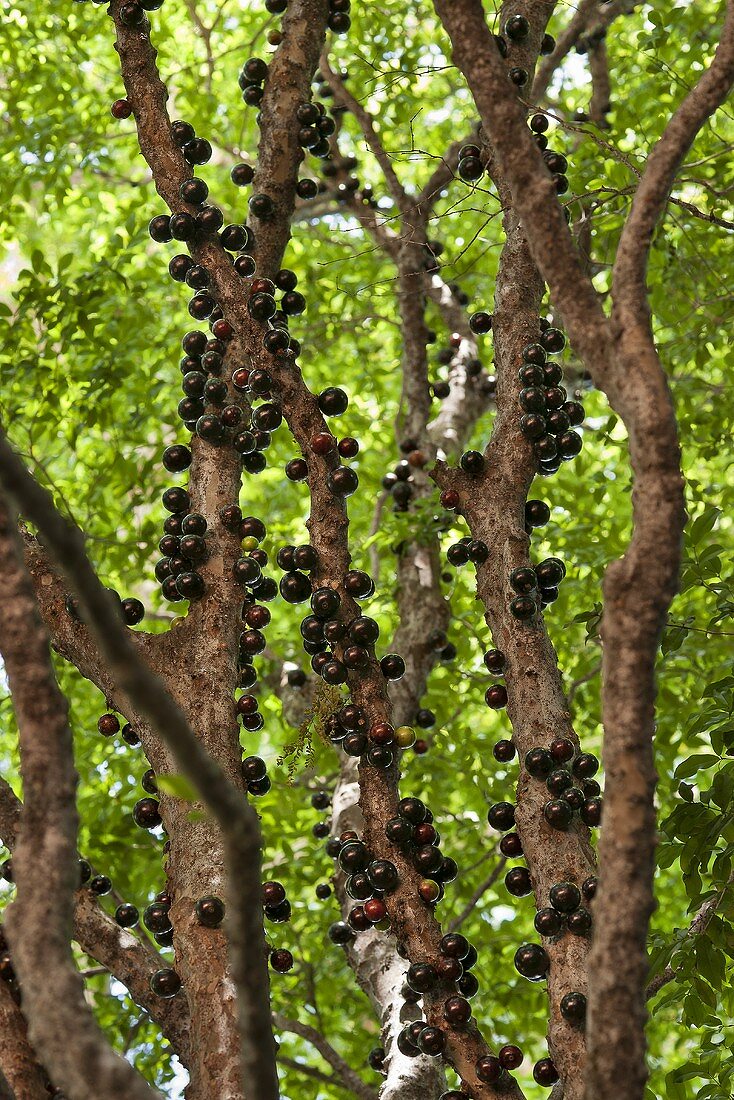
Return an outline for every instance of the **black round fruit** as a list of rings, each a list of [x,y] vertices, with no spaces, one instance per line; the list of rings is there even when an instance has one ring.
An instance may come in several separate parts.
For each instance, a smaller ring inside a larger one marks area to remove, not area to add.
[[[588,909],[580,907],[568,915],[567,920],[567,926],[569,931],[577,935],[585,935],[591,930],[592,924],[592,916]]]
[[[572,882],[561,882],[551,887],[549,894],[550,902],[554,909],[564,913],[569,913],[578,908],[581,902],[581,893],[578,887]]]
[[[517,833],[507,833],[500,841],[499,847],[502,854],[509,858],[518,858],[523,855],[523,849],[521,840]]]
[[[520,974],[532,981],[540,981],[545,977],[550,967],[550,959],[544,948],[538,944],[525,944],[518,948],[514,957],[514,966]]]
[[[133,927],[138,923],[139,917],[138,909],[133,905],[129,903],[122,903],[117,908],[115,912],[115,919],[117,924],[124,928],[129,928]]]
[[[133,808],[133,817],[135,824],[142,828],[149,829],[153,829],[157,827],[161,824],[161,819],[159,809],[159,804],[157,800],[151,797],[140,799]]]
[[[528,869],[523,867],[516,867],[508,871],[505,877],[505,884],[508,891],[512,896],[521,897],[528,895],[532,889],[532,885]]]
[[[510,584],[514,591],[520,594],[526,595],[534,591],[537,587],[537,583],[535,571],[530,567],[521,567],[513,570],[510,574],[509,578]]]
[[[506,802],[502,802],[491,806],[488,812],[488,822],[492,828],[502,832],[512,829],[515,823],[515,808],[513,804]]]
[[[504,30],[505,35],[510,39],[514,41],[522,40],[528,36],[530,29],[530,25],[527,19],[522,15],[514,15],[507,19]]]
[[[438,976],[435,969],[430,963],[413,963],[408,969],[406,976],[406,980],[411,989],[419,993],[425,993],[435,988],[438,982]]]
[[[561,932],[564,926],[564,918],[556,909],[548,907],[538,910],[534,919],[534,926],[537,932],[543,936],[550,937],[557,935]]]
[[[112,883],[108,876],[102,875],[96,875],[89,881],[89,888],[91,892],[97,896],[102,896],[108,894],[112,888]]]
[[[537,606],[536,601],[530,596],[522,595],[514,598],[510,603],[510,610],[514,617],[521,621],[526,622],[530,621],[535,615],[537,611]]]
[[[587,1000],[585,995],[579,992],[569,992],[562,997],[560,1004],[560,1011],[562,1016],[568,1021],[579,1026],[586,1020]]]
[[[156,933],[164,932],[171,928],[171,922],[168,907],[157,903],[154,903],[146,907],[143,916],[143,923],[151,932]]]
[[[565,830],[571,825],[573,818],[573,810],[567,802],[561,799],[554,799],[547,802],[544,807],[544,817],[547,823],[554,828],[560,830]]]
[[[345,921],[339,921],[334,923],[329,927],[328,934],[331,941],[337,945],[344,946],[350,942],[354,937],[354,933],[350,926]]]
[[[555,1083],[559,1078],[558,1072],[553,1062],[549,1057],[538,1061],[533,1068],[533,1076],[535,1081],[542,1086],[549,1087]]]
[[[172,969],[162,969],[157,971],[151,976],[150,983],[150,988],[155,995],[165,999],[169,999],[175,996],[179,991],[181,987],[181,980],[178,974]]]
[[[526,754],[524,763],[527,771],[534,778],[540,780],[545,780],[553,769],[554,763],[553,757],[548,750],[541,747],[538,747],[531,750]]]
[[[223,901],[219,897],[208,895],[197,900],[195,904],[195,911],[198,922],[202,925],[209,928],[216,928],[222,923],[225,913],[225,906]]]

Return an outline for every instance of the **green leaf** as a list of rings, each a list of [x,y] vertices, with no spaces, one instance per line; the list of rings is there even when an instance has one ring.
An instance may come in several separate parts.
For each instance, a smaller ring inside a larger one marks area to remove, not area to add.
[[[696,754],[683,761],[676,769],[674,775],[677,779],[687,778],[718,763],[720,758],[712,754]]]

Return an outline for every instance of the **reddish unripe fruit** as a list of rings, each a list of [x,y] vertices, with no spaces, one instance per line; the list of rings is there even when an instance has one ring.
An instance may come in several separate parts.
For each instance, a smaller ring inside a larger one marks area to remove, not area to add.
[[[270,623],[271,619],[271,613],[267,608],[259,605],[253,605],[247,609],[243,616],[244,621],[251,627],[257,629],[262,629]]]
[[[417,739],[413,746],[413,750],[415,754],[420,755],[424,754],[429,750],[429,746],[428,742],[424,739]]]
[[[270,957],[270,965],[275,972],[282,974],[286,973],[291,970],[294,964],[294,959],[292,953],[284,949],[276,949],[271,952]]]
[[[450,510],[458,508],[460,501],[460,495],[457,490],[450,489],[442,492],[440,496],[440,502],[443,507]]]
[[[389,744],[393,741],[395,732],[394,728],[390,723],[384,722],[378,722],[371,727],[369,735],[371,740],[377,744]]]
[[[549,750],[554,760],[559,763],[564,763],[573,758],[575,752],[575,748],[572,741],[567,738],[560,737],[554,739],[549,746]]]
[[[498,1058],[503,1067],[508,1070],[512,1070],[518,1068],[521,1064],[523,1060],[523,1054],[520,1048],[511,1044],[502,1047],[498,1052]]]
[[[286,893],[285,889],[281,883],[276,881],[267,881],[262,884],[263,898],[263,905],[277,905],[284,901],[286,897]]]
[[[314,453],[321,456],[324,456],[330,453],[336,445],[336,440],[330,433],[318,433],[312,438],[311,447]]]
[[[212,327],[212,332],[215,338],[223,340],[228,340],[233,336],[234,332],[232,325],[227,321],[223,319],[218,319]]]
[[[258,709],[258,702],[256,697],[252,695],[247,694],[242,696],[237,700],[236,707],[237,713],[240,715],[250,715],[256,713]]]
[[[500,684],[494,684],[488,688],[485,694],[485,701],[490,708],[497,710],[504,708],[507,703],[507,691],[504,685]]]
[[[414,842],[418,845],[433,845],[437,836],[437,831],[431,823],[425,822],[415,827],[413,835]]]
[[[366,914],[363,906],[355,906],[350,912],[348,918],[349,925],[356,931],[366,931],[370,926],[370,921]]]
[[[110,109],[113,117],[117,119],[125,119],[131,116],[132,111],[132,107],[128,100],[124,98],[113,101]]]
[[[503,1068],[498,1058],[494,1056],[488,1055],[480,1058],[476,1065],[476,1072],[479,1079],[484,1082],[491,1084],[496,1084],[502,1075]]]
[[[471,1007],[468,1001],[462,997],[451,997],[445,1002],[443,1015],[445,1020],[453,1027],[459,1027],[465,1025],[470,1020],[472,1013]]]
[[[435,968],[441,979],[450,982],[455,982],[460,978],[463,972],[463,968],[459,960],[448,956],[440,956],[434,963]]]
[[[117,717],[113,714],[108,713],[101,716],[98,721],[98,730],[105,736],[112,736],[120,731],[120,723]]]
[[[354,437],[345,437],[338,442],[338,450],[340,455],[345,458],[353,458],[359,453],[359,443]]]
[[[375,924],[384,919],[387,915],[387,910],[383,901],[379,899],[372,899],[365,902],[363,907],[365,915],[371,923]]]
[[[427,462],[427,458],[424,452],[420,450],[413,450],[408,454],[407,459],[410,465],[417,468],[421,468],[425,466]]]
[[[500,650],[493,649],[487,651],[484,656],[484,661],[485,665],[490,672],[495,675],[502,675],[505,669],[506,661],[504,654]]]
[[[419,894],[423,901],[430,904],[436,901],[440,894],[440,889],[437,883],[429,879],[420,881],[419,890]]]

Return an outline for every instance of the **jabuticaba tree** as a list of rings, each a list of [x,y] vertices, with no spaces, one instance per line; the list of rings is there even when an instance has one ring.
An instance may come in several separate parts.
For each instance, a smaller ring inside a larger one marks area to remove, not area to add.
[[[732,1092],[733,845],[732,500],[728,450],[734,413],[726,331],[730,318],[733,120],[726,100],[734,80],[734,3],[680,4],[665,12],[626,0],[585,0],[574,9],[531,0],[491,8],[473,0],[350,6],[350,0],[266,0],[262,3],[55,0],[9,10],[3,41],[0,514],[0,760],[0,1095],[14,1100],[183,1097],[193,1100],[511,1100],[726,1099]]]

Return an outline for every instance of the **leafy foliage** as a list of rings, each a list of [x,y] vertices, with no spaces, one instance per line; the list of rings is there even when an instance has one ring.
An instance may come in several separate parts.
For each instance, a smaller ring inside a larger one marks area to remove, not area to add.
[[[158,455],[176,438],[179,342],[185,321],[183,290],[168,280],[161,248],[150,243],[145,225],[161,207],[136,146],[132,123],[111,120],[106,103],[122,94],[109,21],[99,7],[51,0],[10,10],[0,51],[4,99],[1,141],[0,363],[3,421],[33,470],[84,529],[103,581],[146,602],[145,629],[166,630],[171,616],[152,580],[152,555],[163,515],[159,496],[167,483]],[[734,1024],[734,890],[724,895],[704,935],[686,935],[691,916],[730,882],[734,849],[734,690],[730,640],[734,633],[733,485],[727,477],[734,408],[731,352],[723,335],[732,319],[726,231],[671,203],[653,247],[649,278],[658,345],[673,387],[680,420],[690,515],[682,580],[660,656],[657,752],[660,825],[658,901],[650,944],[652,976],[671,963],[678,977],[652,1001],[650,1098],[724,1100],[732,1094],[734,1058],[724,1038]],[[351,394],[345,425],[360,441],[360,493],[349,502],[356,566],[369,569],[368,550],[379,558],[378,592],[370,606],[386,638],[395,630],[395,553],[407,521],[386,508],[376,534],[369,534],[382,476],[398,456],[391,426],[400,412],[399,341],[391,266],[343,208],[313,216],[300,212],[288,260],[308,293],[308,314],[293,327],[304,346],[303,371],[312,390],[337,381]],[[712,56],[721,5],[702,0],[661,10],[646,4],[612,26],[608,39],[613,91],[609,131],[573,121],[590,97],[583,57],[572,55],[551,90],[559,144],[571,157],[571,217],[592,213],[596,286],[607,290],[611,257],[639,170],[670,112]],[[332,783],[338,768],[331,748],[312,735],[305,757],[288,754],[295,737],[274,694],[262,699],[265,730],[247,736],[247,750],[265,755],[275,780],[272,793],[260,800],[268,873],[287,882],[294,918],[272,938],[296,954],[296,970],[274,981],[275,1008],[310,1019],[365,1076],[367,1051],[380,1041],[374,1015],[325,932],[338,907],[315,899],[315,886],[331,876],[331,862],[310,832],[317,818],[307,793]],[[425,702],[438,716],[427,756],[406,755],[403,789],[430,801],[449,852],[463,869],[440,909],[447,918],[459,913],[499,858],[486,819],[487,804],[510,796],[516,768],[487,762],[508,721],[484,707],[486,630],[476,608],[472,572],[446,570],[445,590],[451,601],[456,661],[433,671]],[[534,555],[559,554],[570,576],[547,617],[585,747],[599,751],[600,582],[607,562],[622,553],[629,534],[630,478],[624,434],[599,393],[587,392],[586,446],[581,458],[532,490],[552,503],[552,522],[534,538]],[[354,94],[373,111],[400,178],[417,189],[453,139],[468,132],[475,116],[429,5],[382,0],[356,11],[351,34],[334,46]],[[201,173],[234,221],[243,215],[243,198],[228,181],[229,167],[256,152],[255,116],[240,103],[235,75],[246,56],[268,53],[265,34],[272,21],[258,6],[208,1],[196,5],[206,36],[191,21],[192,6],[171,0],[152,19],[160,63],[175,110],[215,144],[215,159]],[[98,736],[95,721],[105,702],[77,673],[58,666],[70,702],[80,777],[81,851],[115,883],[115,895],[143,907],[163,885],[160,842],[132,825],[131,811],[145,765],[137,750]],[[478,1018],[491,1042],[517,1042],[534,1059],[543,1056],[546,1007],[542,989],[517,980],[511,962],[516,944],[532,934],[532,904],[510,904],[500,876],[462,925],[480,949]],[[460,282],[474,308],[491,308],[493,280],[502,239],[498,196],[456,180],[438,206],[434,231],[445,246],[443,276]],[[731,218],[733,115],[724,108],[696,140],[674,194],[705,213]],[[111,1040],[165,1091],[174,1074],[164,1045],[124,992],[97,974],[88,980],[96,1011]],[[293,450],[282,428],[266,472],[244,484],[242,503],[268,521],[267,550],[306,539],[307,495],[281,475]],[[280,603],[267,639],[280,660],[302,662],[296,611]],[[358,157],[360,178],[383,196],[380,175],[349,115],[343,148]],[[284,1097],[335,1100],[341,1091],[286,1069]],[[16,738],[9,701],[1,706],[0,761],[7,776],[17,778]],[[311,1047],[286,1036],[283,1053],[328,1071]],[[490,413],[478,422],[473,443],[483,445],[492,426]],[[435,526],[437,499],[412,524]],[[440,349],[448,335],[437,312],[430,312]],[[522,1083],[531,1099],[543,1094],[529,1079],[527,1059]],[[457,521],[442,537],[444,546],[465,532]],[[395,210],[381,197],[379,210],[389,223]],[[558,28],[569,16],[561,4],[553,21]],[[484,365],[491,366],[491,340],[485,337]]]

